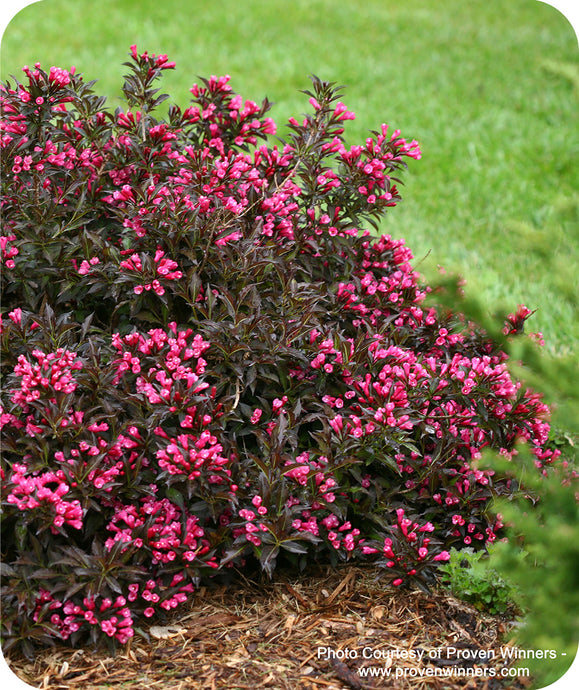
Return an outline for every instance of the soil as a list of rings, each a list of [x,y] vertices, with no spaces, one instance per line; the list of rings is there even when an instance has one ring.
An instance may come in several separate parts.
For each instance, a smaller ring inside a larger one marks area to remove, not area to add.
[[[138,631],[130,643],[114,652],[105,649],[57,647],[40,650],[33,660],[11,653],[6,659],[14,672],[29,685],[45,689],[120,690],[253,690],[268,688],[275,690],[457,690],[520,690],[531,687],[531,680],[503,658],[512,621],[489,616],[442,591],[430,593],[397,590],[376,578],[377,570],[348,566],[298,576],[294,573],[277,573],[273,582],[252,581],[242,576],[235,584],[200,588],[189,606],[164,621]]]

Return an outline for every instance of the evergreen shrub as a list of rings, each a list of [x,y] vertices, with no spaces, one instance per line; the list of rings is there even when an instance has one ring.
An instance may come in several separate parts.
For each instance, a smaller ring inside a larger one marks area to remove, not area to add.
[[[537,687],[545,687],[559,679],[568,669],[578,652],[579,626],[579,579],[577,567],[579,560],[579,495],[577,491],[578,441],[570,435],[559,435],[557,443],[561,448],[567,467],[560,466],[545,479],[533,471],[533,462],[527,453],[522,453],[517,468],[517,475],[527,488],[527,495],[518,495],[515,500],[507,500],[504,496],[496,502],[495,508],[503,512],[508,535],[493,545],[486,567],[486,575],[490,580],[497,572],[504,577],[520,594],[518,598],[523,603],[525,614],[520,625],[510,631],[511,641],[522,649],[539,650],[546,649],[555,651],[556,656],[546,658],[522,658],[518,664],[529,667]],[[493,458],[491,462],[499,471],[512,471],[501,459]],[[567,369],[570,379],[579,382],[577,367]],[[575,412],[579,415],[579,396],[575,393]]]
[[[503,523],[489,508],[491,498],[513,492],[512,478],[474,465],[486,447],[516,460],[518,442],[527,442],[539,470],[546,473],[559,453],[549,445],[548,405],[509,374],[506,354],[484,331],[457,312],[424,304],[429,287],[421,283],[405,241],[370,232],[399,200],[400,175],[409,159],[420,159],[420,147],[384,125],[359,145],[345,146],[344,123],[353,118],[336,86],[313,77],[307,115],[289,121],[285,139],[277,141],[267,99],[260,106],[232,92],[228,76],[200,80],[186,109],[173,105],[158,116],[165,99],[155,83],[173,63],[132,46],[124,86],[125,106],[112,111],[74,69],[24,67],[25,78],[2,85],[2,314],[2,633],[5,649],[66,641],[75,646],[104,639],[126,644],[138,626],[186,602],[200,582],[255,563],[270,576],[280,561],[301,569],[313,561],[364,560],[378,563],[393,586],[428,586],[452,547],[482,548],[495,540]],[[529,312],[523,307],[507,323],[508,332],[518,332]]]

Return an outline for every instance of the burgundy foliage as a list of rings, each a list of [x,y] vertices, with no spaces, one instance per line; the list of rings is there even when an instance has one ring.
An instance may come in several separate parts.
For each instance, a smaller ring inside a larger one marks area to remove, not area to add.
[[[404,241],[368,231],[399,199],[399,177],[407,158],[420,159],[419,146],[382,126],[361,145],[345,146],[343,124],[354,116],[340,100],[340,89],[314,77],[307,116],[290,120],[286,140],[271,144],[276,129],[266,100],[260,106],[232,92],[228,76],[200,81],[185,111],[172,104],[163,118],[155,114],[166,99],[154,85],[164,70],[175,67],[166,57],[138,53],[133,45],[124,87],[127,108],[112,112],[75,70],[25,68],[25,81],[5,84],[1,89],[2,203],[2,492],[3,636],[5,648],[67,640],[75,646],[104,636],[125,644],[143,620],[162,615],[186,601],[201,581],[256,562],[269,576],[280,562],[303,568],[311,561],[377,560],[394,586],[412,583],[426,587],[451,546],[483,546],[495,539],[502,523],[488,508],[492,496],[514,490],[509,480],[477,465],[486,446],[515,459],[517,443],[528,442],[542,471],[558,456],[548,445],[547,405],[508,374],[505,354],[463,316],[424,305],[428,288],[421,284]],[[523,309],[509,320],[509,331],[520,331],[529,310]]]

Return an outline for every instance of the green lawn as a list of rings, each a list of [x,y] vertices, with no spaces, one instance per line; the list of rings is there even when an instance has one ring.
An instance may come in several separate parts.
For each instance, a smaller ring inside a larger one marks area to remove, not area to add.
[[[179,69],[166,75],[165,86],[175,101],[187,103],[188,89],[198,75],[231,74],[234,88],[247,98],[259,100],[266,95],[276,103],[272,116],[280,123],[304,110],[307,101],[298,90],[308,88],[310,73],[348,86],[345,101],[359,115],[348,131],[352,143],[385,121],[421,143],[424,158],[411,166],[402,203],[384,223],[384,230],[407,240],[425,277],[432,278],[438,264],[462,274],[473,292],[491,309],[502,303],[512,310],[521,301],[538,310],[530,325],[544,333],[549,348],[556,352],[579,352],[579,314],[576,305],[579,288],[579,135],[576,124],[579,93],[579,65],[576,36],[567,20],[551,7],[535,0],[310,0],[216,0],[210,2],[199,0],[44,0],[23,10],[9,25],[2,43],[2,79],[20,72],[21,66],[39,61],[46,67],[75,65],[89,78],[96,78],[114,106],[118,98],[124,59],[131,43],[155,53],[168,53]]]

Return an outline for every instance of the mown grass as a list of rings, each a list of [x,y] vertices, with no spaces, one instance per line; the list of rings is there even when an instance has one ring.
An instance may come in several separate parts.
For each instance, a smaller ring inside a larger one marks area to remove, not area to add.
[[[159,1],[153,0],[44,0],[23,10],[9,25],[2,43],[2,78],[19,73],[21,66],[39,61],[46,67],[75,65],[89,78],[99,78],[99,89],[110,96],[113,106],[119,97],[123,62],[132,43],[149,52],[168,53],[179,69],[166,76],[164,87],[179,104],[188,102],[188,89],[198,75],[231,74],[234,88],[247,98],[259,100],[266,95],[276,104],[272,115],[281,124],[304,109],[307,100],[298,91],[308,87],[309,73],[347,86],[345,101],[359,116],[346,133],[353,143],[385,121],[422,144],[423,160],[413,164],[404,192],[405,202],[384,222],[383,230],[407,240],[425,277],[432,279],[439,264],[464,276],[473,291],[490,310],[502,302],[509,311],[521,302],[538,311],[529,326],[542,331],[552,352],[579,353],[579,314],[576,306],[579,281],[579,172],[576,162],[579,144],[576,122],[579,76],[577,41],[568,20],[551,7],[534,0],[407,0],[403,3],[392,0],[273,0]]]

